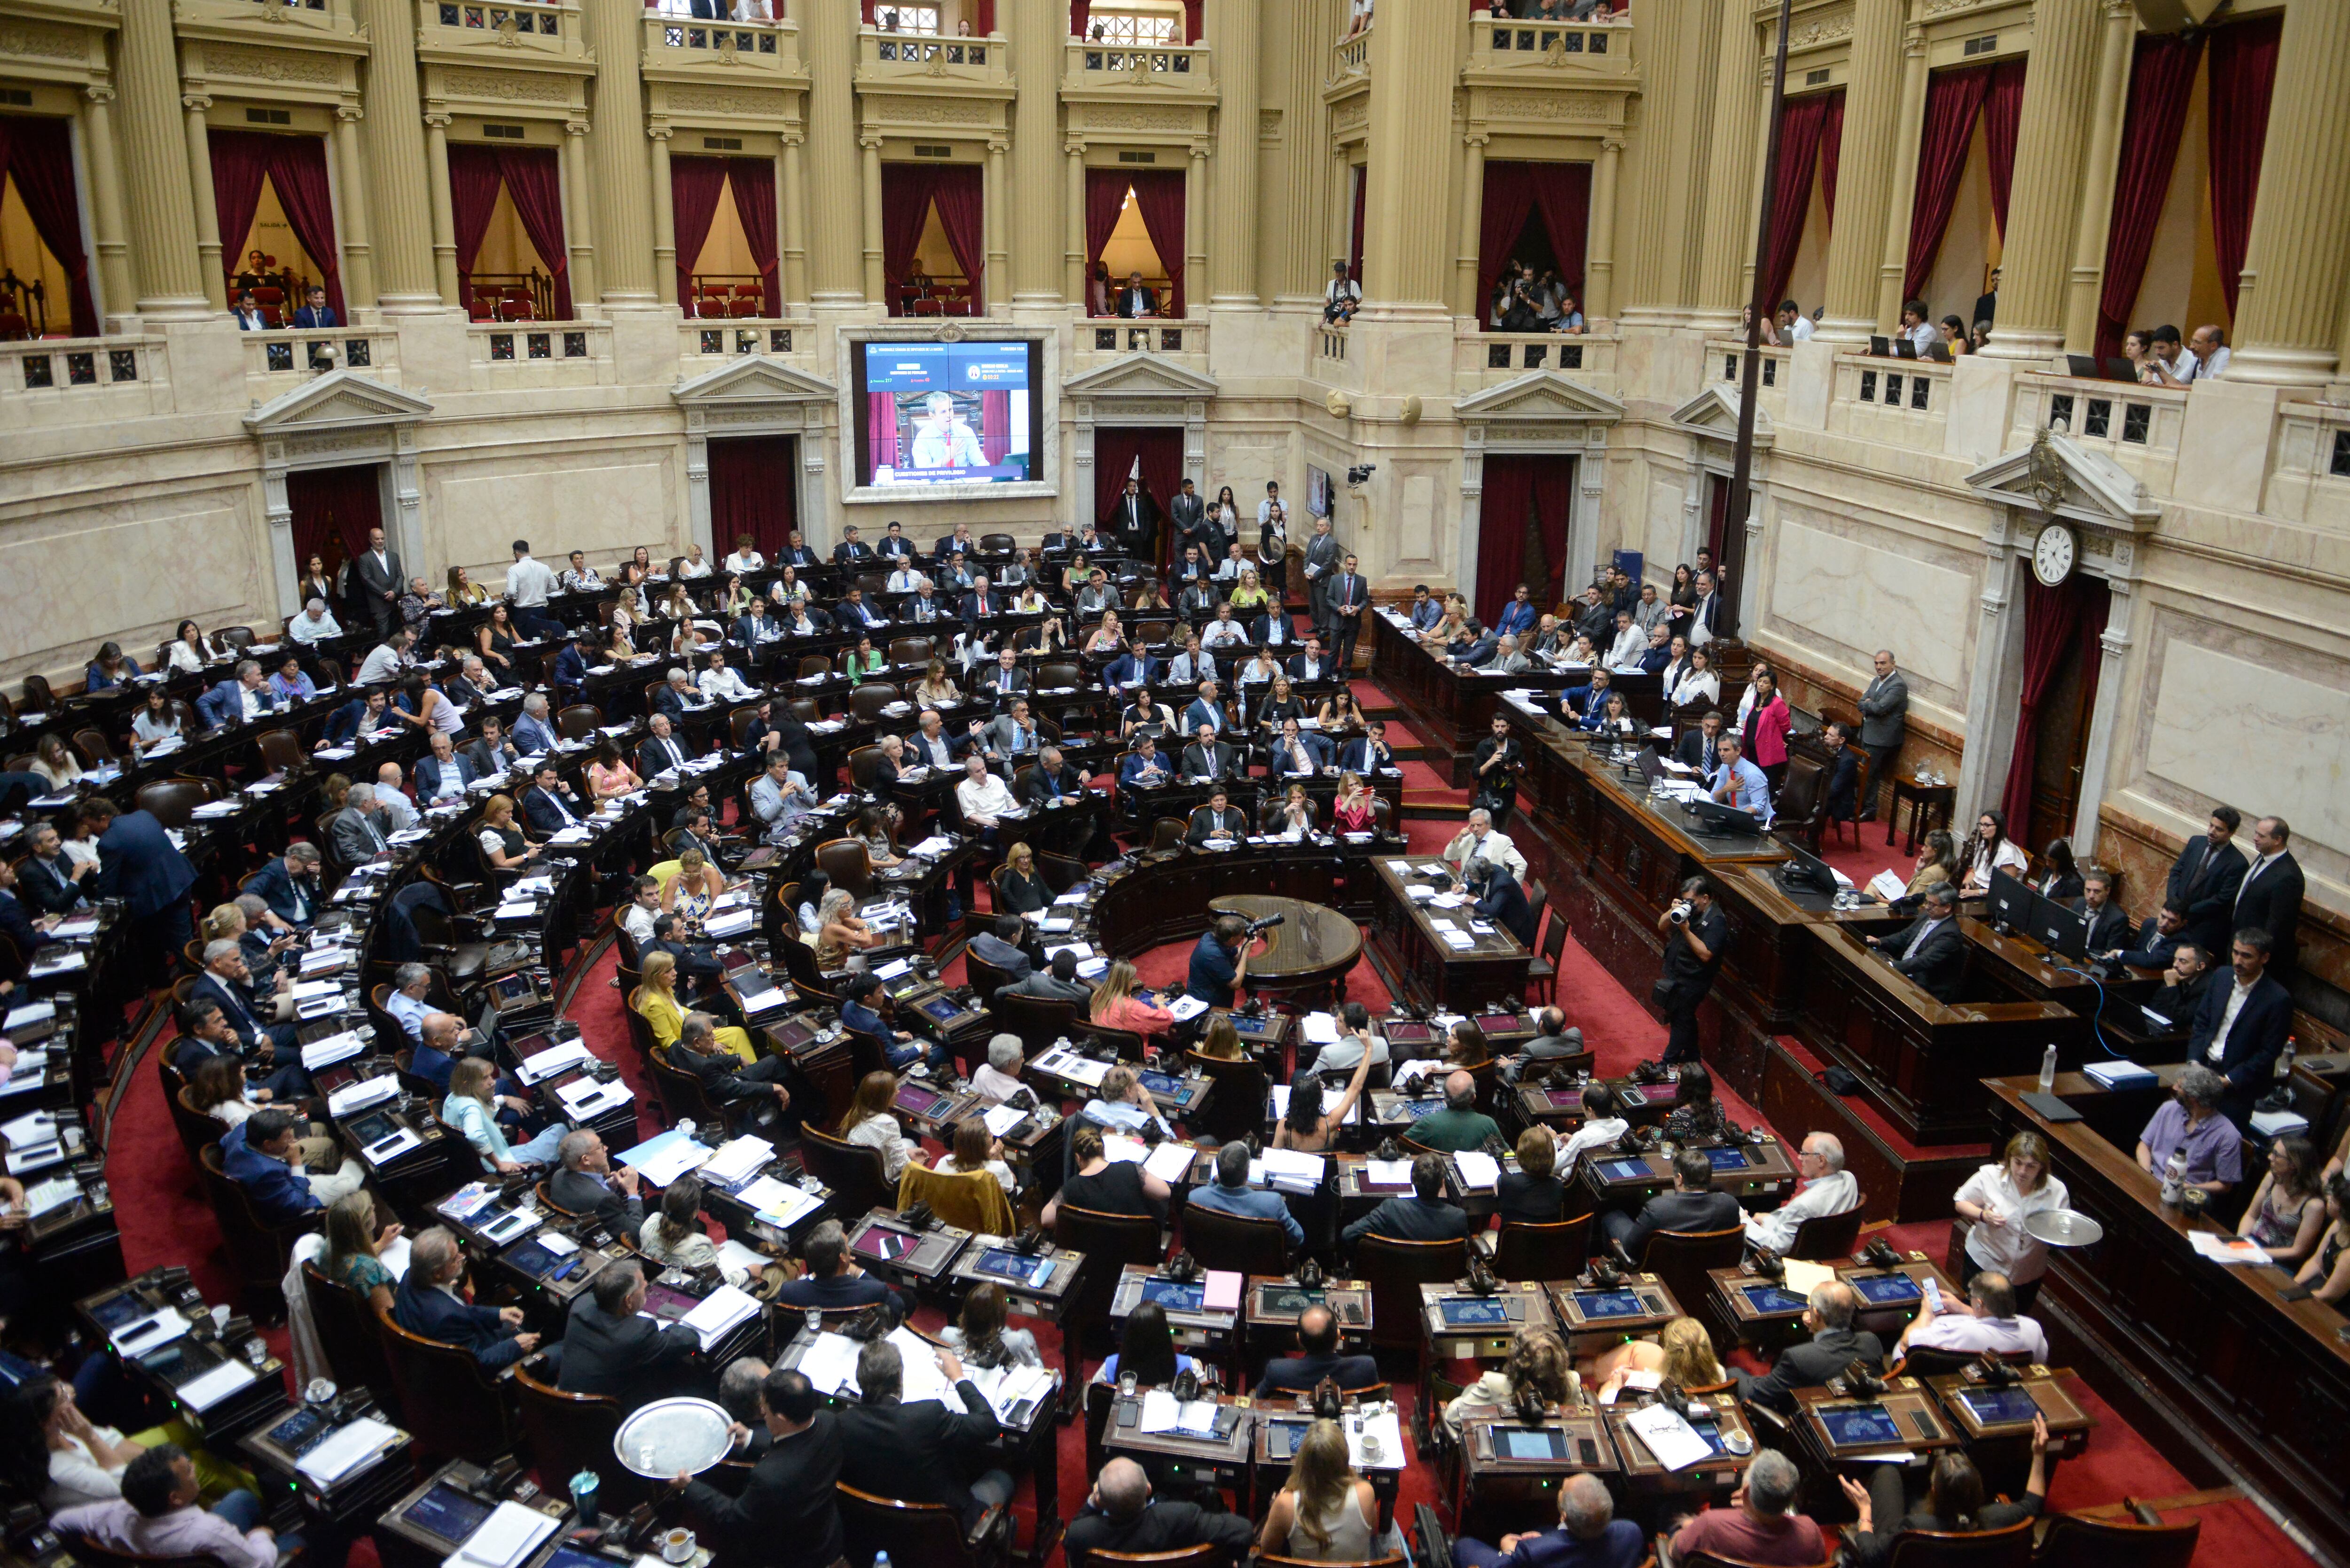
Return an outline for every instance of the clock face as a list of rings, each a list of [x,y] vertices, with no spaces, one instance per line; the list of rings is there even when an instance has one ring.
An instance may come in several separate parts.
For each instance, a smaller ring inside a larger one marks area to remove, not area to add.
[[[2033,552],[2033,562],[2035,575],[2043,585],[2053,587],[2061,584],[2070,576],[2075,563],[2076,545],[2072,530],[2060,524],[2051,523],[2039,533]]]

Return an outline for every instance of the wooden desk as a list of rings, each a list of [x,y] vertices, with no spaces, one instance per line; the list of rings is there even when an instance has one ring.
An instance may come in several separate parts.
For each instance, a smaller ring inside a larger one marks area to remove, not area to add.
[[[1704,1150],[1715,1164],[1711,1183],[1713,1190],[1731,1193],[1752,1209],[1769,1207],[1768,1199],[1792,1191],[1796,1174],[1783,1147],[1773,1138],[1759,1143],[1727,1146]],[[1577,1178],[1602,1207],[1636,1207],[1650,1197],[1672,1188],[1672,1159],[1658,1150],[1637,1155],[1594,1154],[1581,1161]]]
[[[1955,785],[1941,784],[1920,784],[1913,775],[1906,777],[1897,776],[1892,781],[1892,795],[1887,819],[1886,845],[1889,846],[1894,843],[1904,802],[1912,807],[1905,851],[1914,857],[1919,839],[1932,830],[1938,815],[1944,828],[1950,826],[1955,808]]]
[[[1831,1470],[1842,1466],[1882,1462],[1877,1457],[1907,1451],[1912,1468],[1929,1464],[1934,1453],[1960,1446],[1960,1434],[1918,1378],[1895,1378],[1883,1397],[1855,1399],[1823,1387],[1795,1390],[1798,1410],[1793,1425],[1798,1445],[1817,1468]]]
[[[1326,1278],[1321,1286],[1309,1290],[1298,1284],[1295,1277],[1248,1276],[1243,1307],[1245,1334],[1252,1348],[1286,1355],[1299,1317],[1313,1304],[1326,1305],[1334,1314],[1342,1352],[1352,1353],[1367,1348],[1374,1324],[1373,1295],[1367,1282]]]
[[[1668,1288],[1656,1274],[1627,1272],[1618,1285],[1609,1289],[1572,1280],[1555,1282],[1546,1287],[1559,1327],[1571,1350],[1580,1356],[1627,1339],[1654,1335],[1684,1313]]]
[[[2030,1411],[2036,1410],[2046,1423],[2050,1435],[2048,1452],[2052,1459],[2075,1456],[2086,1447],[2087,1434],[2096,1425],[2063,1385],[2074,1373],[2035,1366],[2026,1370],[2018,1382],[2000,1390],[1988,1389],[1960,1374],[1929,1376],[1926,1381],[1970,1446],[1984,1441],[2021,1438],[2028,1445],[2032,1433]],[[2012,1409],[2002,1395],[2020,1397],[2021,1403]]]
[[[1145,1434],[1139,1428],[1141,1395],[1130,1399],[1115,1397],[1101,1437],[1104,1457],[1128,1457],[1141,1464],[1157,1487],[1210,1487],[1232,1492],[1243,1507],[1248,1506],[1256,1413],[1250,1399],[1227,1396],[1217,1398],[1219,1437],[1196,1438],[1172,1431]],[[1139,1424],[1121,1424],[1129,1417]]]
[[[1566,1477],[1586,1472],[1610,1479],[1621,1469],[1606,1415],[1596,1407],[1574,1407],[1553,1412],[1539,1427],[1530,1428],[1513,1415],[1495,1414],[1464,1416],[1461,1430],[1461,1495],[1455,1509],[1463,1532],[1490,1540],[1507,1531],[1555,1529],[1557,1521],[1556,1489]]]
[[[2054,1174],[2066,1181],[2074,1206],[2104,1226],[2105,1239],[2092,1250],[2054,1251],[2035,1312],[2062,1355],[2197,1485],[2243,1483],[2335,1558],[2350,1558],[2350,1345],[2342,1314],[2314,1300],[2282,1301],[2287,1276],[2276,1268],[2225,1268],[2197,1258],[2186,1240],[2189,1231],[2220,1229],[2160,1204],[2155,1180],[2137,1168],[2132,1151],[2095,1130],[2097,1091],[2080,1078],[2060,1077],[2055,1093],[2090,1119],[2052,1123],[2022,1102],[2037,1087],[2035,1076],[1998,1079],[1989,1085],[1995,1137],[2035,1130],[2050,1144]]]
[[[1253,992],[1266,992],[1281,997],[1344,997],[1346,978],[1362,956],[1363,929],[1333,909],[1305,900],[1262,894],[1226,894],[1211,901],[1210,918],[1230,911],[1252,921],[1279,915],[1284,922],[1262,935],[1263,949],[1251,956],[1246,987]]]
[[[1627,1422],[1637,1407],[1620,1398],[1617,1405],[1601,1407],[1617,1455],[1627,1489],[1638,1496],[1725,1498],[1740,1485],[1758,1449],[1753,1434],[1733,1394],[1723,1392],[1697,1398],[1710,1412],[1709,1417],[1691,1422],[1692,1428],[1712,1450],[1711,1458],[1679,1469],[1667,1469]],[[1744,1454],[1731,1452],[1725,1439],[1742,1433],[1748,1449]]]
[[[1459,670],[1436,651],[1419,645],[1406,618],[1400,625],[1392,611],[1365,615],[1361,635],[1370,655],[1371,679],[1394,700],[1428,746],[1430,764],[1453,786],[1464,785],[1472,773],[1475,746],[1490,733],[1491,722],[1504,691],[1512,690],[1562,690],[1588,683],[1588,670],[1563,672],[1536,669],[1509,676],[1482,676]]]
[[[1536,1282],[1510,1282],[1490,1296],[1468,1292],[1454,1284],[1421,1283],[1421,1334],[1430,1361],[1472,1360],[1496,1366],[1507,1360],[1516,1335],[1523,1331],[1555,1326],[1555,1314],[1544,1287]]]
[[[1414,1004],[1472,1012],[1486,1005],[1509,1002],[1522,994],[1533,954],[1499,925],[1484,935],[1469,930],[1473,911],[1467,907],[1435,912],[1406,894],[1407,879],[1399,876],[1387,857],[1377,857],[1370,867],[1372,900],[1371,931]],[[1446,919],[1472,940],[1461,949],[1444,941],[1431,922],[1434,918]],[[1426,884],[1417,867],[1430,863],[1414,858],[1411,883]]]

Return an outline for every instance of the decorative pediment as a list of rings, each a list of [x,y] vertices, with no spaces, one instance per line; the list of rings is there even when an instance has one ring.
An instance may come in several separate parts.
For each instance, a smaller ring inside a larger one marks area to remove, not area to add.
[[[830,403],[839,395],[837,386],[764,354],[734,358],[721,366],[676,383],[671,394],[680,404],[705,406],[782,401]]]
[[[1624,403],[1554,370],[1537,369],[1454,401],[1454,417],[1464,422],[1540,420],[1589,423],[1614,423],[1626,412]]]
[[[431,416],[435,407],[429,400],[346,369],[339,369],[324,374],[253,410],[245,418],[246,428],[257,436],[287,436],[314,431],[400,424]]]
[[[1075,398],[1208,399],[1216,396],[1220,389],[1218,381],[1143,351],[1122,356],[1064,382],[1064,394]]]
[[[2066,520],[2133,536],[2149,534],[2160,520],[2160,510],[2139,480],[2109,457],[2054,431],[2042,430],[2031,446],[2000,457],[1966,476],[1969,486],[1985,499],[2034,515]]]
[[[1672,412],[1672,425],[1692,434],[1735,445],[1738,434],[1741,402],[1739,392],[1725,384],[1714,383]],[[1776,428],[1766,410],[1758,405],[1755,413],[1753,441],[1758,450],[1769,449],[1773,444]]]

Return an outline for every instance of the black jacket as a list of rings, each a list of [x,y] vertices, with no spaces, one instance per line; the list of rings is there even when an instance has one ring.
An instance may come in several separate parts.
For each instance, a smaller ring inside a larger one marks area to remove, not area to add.
[[[1069,1562],[1082,1563],[1096,1550],[1139,1553],[1169,1552],[1208,1543],[1221,1544],[1235,1554],[1244,1553],[1255,1532],[1246,1516],[1227,1512],[1209,1513],[1189,1501],[1154,1500],[1133,1520],[1118,1523],[1088,1505],[1066,1527],[1063,1544]]]
[[[677,1324],[663,1324],[633,1314],[616,1319],[603,1311],[590,1296],[575,1301],[567,1324],[558,1386],[562,1391],[611,1396],[618,1399],[624,1415],[654,1399],[677,1392],[678,1368],[699,1350],[700,1337],[694,1330]]]
[[[1895,957],[1895,968],[1946,1005],[1956,1002],[1962,985],[1968,947],[1955,911],[1912,950],[1911,944],[1928,921],[1923,916],[1880,939],[1884,950]]]
[[[1625,1252],[1638,1262],[1651,1235],[1659,1231],[1687,1233],[1703,1233],[1740,1227],[1743,1213],[1736,1198],[1725,1192],[1684,1193],[1671,1189],[1650,1198],[1642,1207],[1622,1242]]]
[[[1212,805],[1204,805],[1192,812],[1185,840],[1192,846],[1204,846],[1220,826],[1235,839],[1245,839],[1249,833],[1247,814],[1239,807],[1227,805],[1220,824]]]
[[[1381,1381],[1376,1359],[1368,1355],[1346,1355],[1334,1353],[1322,1355],[1305,1355],[1272,1360],[1254,1393],[1260,1400],[1274,1393],[1311,1392],[1326,1376],[1333,1378],[1341,1389],[1367,1387]]]
[[[957,1411],[934,1399],[914,1404],[860,1404],[839,1413],[840,1480],[864,1491],[900,1501],[945,1504],[958,1509],[967,1528],[982,1511],[964,1481],[964,1463],[971,1451],[997,1438],[1002,1428],[989,1404],[967,1378],[954,1386],[964,1408]]]
[[[1462,1209],[1441,1199],[1422,1200],[1415,1196],[1388,1198],[1368,1214],[1345,1228],[1344,1241],[1350,1248],[1365,1235],[1377,1235],[1395,1240],[1415,1241],[1440,1241],[1466,1237],[1468,1225]]]
[[[1827,821],[1846,821],[1854,817],[1858,783],[1858,747],[1847,744],[1837,753],[1830,763],[1823,788]]]
[[[1884,1353],[1881,1342],[1873,1332],[1846,1330],[1833,1330],[1783,1351],[1768,1374],[1760,1376],[1733,1370],[1739,1397],[1762,1403],[1783,1413],[1794,1413],[1794,1390],[1824,1386],[1829,1377],[1842,1372],[1855,1358],[1866,1361],[1872,1371],[1882,1369]]]
[[[1537,1178],[1505,1168],[1499,1174],[1496,1186],[1496,1214],[1504,1225],[1513,1222],[1544,1224],[1560,1222],[1565,1213],[1565,1185],[1557,1176]]]
[[[711,1534],[719,1552],[739,1562],[754,1562],[784,1568],[831,1568],[845,1550],[835,1490],[841,1463],[837,1417],[830,1410],[818,1410],[806,1430],[764,1448],[736,1498],[698,1480],[685,1490],[686,1506]]]
[[[2248,873],[2240,886],[2240,896],[2231,911],[2231,925],[2236,929],[2256,927],[2267,931],[2273,941],[2269,967],[2271,974],[2295,967],[2297,953],[2296,926],[2305,890],[2305,878],[2294,857],[2289,851],[2262,868],[2256,878]]]
[[[1082,772],[1065,762],[1057,776],[1041,763],[1035,763],[1023,784],[1022,794],[1024,805],[1041,810],[1062,795],[1083,795],[1086,792],[1086,779]]]
[[[562,1168],[556,1172],[548,1183],[548,1195],[556,1206],[573,1214],[591,1214],[616,1231],[623,1230],[632,1238],[642,1221],[643,1212],[641,1199],[625,1196],[618,1188],[590,1173]]]
[[[1532,950],[1536,941],[1536,919],[1522,886],[1504,867],[1494,867],[1475,907],[1477,914],[1504,928],[1524,947]]]
[[[2233,929],[2236,895],[2249,867],[2249,861],[2232,841],[2214,854],[2206,835],[2189,840],[2172,867],[2167,882],[2166,899],[2187,906],[2189,938],[2208,950],[2218,963],[2225,964]]]
[[[2240,1124],[2249,1113],[2252,1102],[2268,1090],[2274,1064],[2291,1029],[2293,1006],[2289,992],[2272,977],[2265,974],[2251,989],[2229,1033],[2219,1068],[2230,1085],[2224,1109]],[[2235,986],[2234,973],[2223,966],[2214,970],[2191,1025],[2189,1061],[2202,1064],[2223,1019]]]

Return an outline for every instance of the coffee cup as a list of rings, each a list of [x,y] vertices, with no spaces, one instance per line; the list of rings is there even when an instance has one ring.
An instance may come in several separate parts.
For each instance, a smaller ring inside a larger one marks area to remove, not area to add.
[[[664,1561],[672,1564],[682,1564],[691,1561],[695,1552],[695,1537],[691,1531],[680,1527],[666,1532],[661,1537],[660,1554]]]

